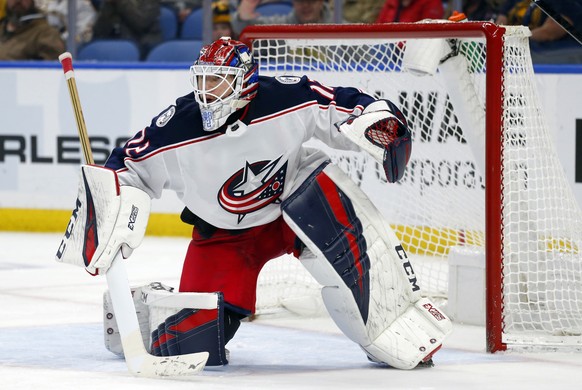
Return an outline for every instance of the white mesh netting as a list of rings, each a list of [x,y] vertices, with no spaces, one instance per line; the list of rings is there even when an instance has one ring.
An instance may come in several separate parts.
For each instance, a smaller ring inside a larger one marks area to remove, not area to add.
[[[468,246],[483,250],[485,242],[485,183],[483,171],[485,164],[484,120],[489,111],[485,109],[486,44],[482,39],[459,39],[456,44],[460,54],[447,62],[433,75],[418,76],[403,68],[402,62],[407,46],[413,47],[408,39],[351,39],[347,35],[334,40],[313,38],[298,39],[254,39],[253,51],[260,64],[260,73],[264,75],[306,75],[330,86],[356,86],[375,96],[389,99],[403,110],[413,133],[413,153],[404,177],[398,184],[386,184],[381,167],[370,157],[362,153],[337,152],[319,144],[363,189],[387,218],[412,260],[424,294],[442,303],[446,302],[448,283],[448,253],[452,246]],[[508,28],[505,36],[503,66],[503,117],[502,192],[498,198],[502,203],[503,305],[505,341],[516,343],[529,343],[532,339],[560,343],[554,336],[567,335],[581,336],[582,330],[582,265],[580,252],[582,237],[581,214],[554,150],[551,136],[543,119],[528,48],[528,31],[520,28]],[[321,312],[321,305],[317,300],[319,287],[294,258],[280,258],[267,264],[259,280],[257,308],[260,315],[285,307],[310,315]],[[579,337],[570,338],[574,344],[581,342]]]

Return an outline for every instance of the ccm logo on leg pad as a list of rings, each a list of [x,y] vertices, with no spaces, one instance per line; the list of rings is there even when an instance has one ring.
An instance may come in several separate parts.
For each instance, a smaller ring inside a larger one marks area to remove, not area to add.
[[[402,260],[402,264],[405,272],[408,277],[408,280],[411,286],[413,292],[420,290],[420,288],[417,283],[417,279],[411,264],[407,257],[406,253],[401,245],[395,246],[395,250],[398,256]]]

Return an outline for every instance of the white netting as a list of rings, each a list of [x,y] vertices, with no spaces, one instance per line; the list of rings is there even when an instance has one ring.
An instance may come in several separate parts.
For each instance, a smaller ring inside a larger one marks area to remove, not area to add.
[[[448,253],[451,246],[469,246],[483,249],[485,242],[484,120],[489,111],[485,110],[486,45],[484,40],[472,38],[457,40],[460,54],[440,67],[436,74],[420,77],[403,69],[402,60],[409,41],[405,39],[350,39],[347,35],[333,39],[318,39],[314,38],[254,40],[253,49],[263,75],[306,75],[330,86],[356,86],[375,96],[389,99],[402,109],[413,132],[413,153],[404,177],[396,184],[386,184],[381,167],[370,157],[364,154],[338,152],[321,145],[370,197],[390,222],[411,258],[424,293],[431,297],[446,301],[448,282]],[[582,234],[581,215],[555,153],[536,93],[528,45],[528,29],[509,27],[505,35],[503,66],[503,150],[502,161],[503,191],[498,197],[502,203],[503,303],[504,327],[507,341],[521,343],[539,336],[535,333],[555,335],[580,335],[582,330],[582,268],[580,258]],[[304,295],[308,303],[316,299],[318,287],[295,259],[284,258],[267,265],[259,280],[258,312],[268,312],[286,305],[293,306]],[[314,303],[305,310],[314,313],[319,304]]]
[[[520,40],[507,38],[505,42],[506,61],[505,68],[505,100],[504,113],[505,131],[503,176],[504,180],[503,202],[504,208],[504,324],[508,341],[529,344],[533,338],[538,343],[582,343],[580,337],[559,340],[553,336],[582,336],[582,271],[581,252],[582,236],[581,213],[564,174],[543,116],[540,101],[537,95],[528,52]]]

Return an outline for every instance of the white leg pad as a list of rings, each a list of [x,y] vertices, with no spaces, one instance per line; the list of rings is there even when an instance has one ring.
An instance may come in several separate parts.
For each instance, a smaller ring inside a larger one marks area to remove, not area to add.
[[[427,299],[421,299],[420,290],[412,265],[399,241],[386,221],[362,191],[338,168],[330,164],[299,187],[294,194],[283,203],[283,216],[286,222],[307,247],[300,259],[303,265],[322,286],[323,301],[334,322],[347,337],[361,346],[373,360],[386,363],[396,368],[411,369],[432,356],[451,329],[450,320]]]
[[[322,288],[322,297],[329,314],[341,331],[349,338],[359,344],[373,361],[380,363],[382,362],[399,369],[412,369],[422,362],[428,361],[437,350],[441,347],[444,340],[452,330],[452,323],[429,299],[423,298],[412,304],[375,338],[371,339],[377,330],[364,323],[349,290],[338,286],[328,287]],[[395,309],[387,308],[387,314]]]

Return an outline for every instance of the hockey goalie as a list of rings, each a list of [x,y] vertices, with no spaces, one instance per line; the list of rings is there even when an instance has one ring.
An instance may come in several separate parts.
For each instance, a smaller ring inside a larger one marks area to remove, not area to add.
[[[247,46],[226,36],[203,48],[190,70],[193,92],[179,98],[123,146],[113,150],[104,167],[82,166],[78,203],[66,235],[73,237],[59,248],[58,260],[82,265],[92,274],[105,274],[119,250],[126,257],[141,243],[147,222],[150,198],[159,198],[165,188],[174,191],[185,205],[180,219],[194,227],[183,267],[178,292],[158,284],[142,287],[143,311],[148,313],[144,335],[153,355],[168,356],[208,351],[208,365],[220,366],[229,363],[224,345],[234,336],[242,319],[254,313],[258,274],[267,261],[285,254],[293,254],[322,286],[323,301],[332,319],[348,338],[360,346],[371,361],[406,370],[429,363],[451,329],[451,321],[422,294],[411,262],[385,219],[361,190],[321,151],[305,146],[306,141],[315,138],[334,148],[366,151],[382,166],[389,184],[400,180],[410,157],[412,141],[405,117],[391,101],[376,99],[353,87],[329,87],[305,76],[259,77],[258,66]]]

